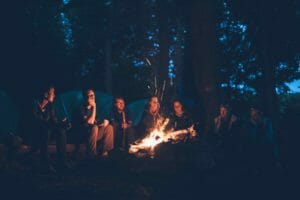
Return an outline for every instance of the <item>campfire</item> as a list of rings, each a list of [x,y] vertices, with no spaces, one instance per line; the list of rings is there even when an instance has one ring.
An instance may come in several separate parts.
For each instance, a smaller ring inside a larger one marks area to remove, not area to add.
[[[152,157],[154,157],[155,153],[155,149],[159,144],[169,142],[176,143],[180,141],[184,140],[188,138],[194,138],[197,134],[193,126],[187,129],[180,130],[176,131],[172,131],[165,132],[164,130],[169,121],[168,117],[167,119],[160,119],[157,127],[154,128],[146,137],[131,144],[129,149],[129,153],[137,155],[138,157],[143,156],[148,154]]]

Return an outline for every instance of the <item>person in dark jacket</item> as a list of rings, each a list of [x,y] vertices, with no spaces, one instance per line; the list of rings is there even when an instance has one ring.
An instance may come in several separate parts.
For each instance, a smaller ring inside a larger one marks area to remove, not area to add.
[[[229,137],[233,135],[236,127],[235,128],[237,121],[237,117],[232,113],[231,108],[228,104],[221,104],[219,110],[219,114],[214,120],[214,128],[213,133],[222,138]]]
[[[189,113],[188,113],[180,100],[174,100],[173,103],[173,110],[170,115],[170,125],[174,130],[175,131],[183,129],[187,129],[191,127],[194,123],[193,124],[193,120]]]
[[[208,138],[210,142],[217,152],[217,157],[222,159],[225,158],[228,162],[226,163],[234,163],[231,161],[236,161],[240,154],[240,147],[241,145],[239,140],[240,128],[240,123],[236,115],[233,114],[231,106],[227,102],[219,105],[219,115],[214,118],[212,128],[211,126]]]
[[[123,97],[115,97],[114,100],[114,105],[108,116],[106,117],[109,121],[112,126],[113,126],[115,139],[115,147],[119,147],[123,150],[128,149],[130,143],[132,143],[134,138],[134,130],[132,126],[132,119],[130,111],[126,108],[125,101]]]
[[[265,116],[260,105],[252,105],[250,109],[250,118],[248,123],[247,123],[244,131],[246,132],[245,139],[246,139],[245,144],[246,154],[248,158],[249,164],[254,170],[263,171],[269,171],[273,167],[274,167],[276,162],[278,158],[279,151],[277,141],[274,132],[272,123],[270,119]]]
[[[32,152],[37,151],[39,148],[42,161],[49,164],[48,145],[49,139],[52,133],[55,138],[58,158],[60,164],[65,164],[66,140],[66,130],[70,128],[70,124],[68,123],[66,118],[59,121],[55,113],[55,110],[53,105],[55,97],[55,87],[51,86],[42,94],[41,98],[34,102],[33,110],[33,114],[35,129],[33,137]]]
[[[169,118],[169,122],[166,128],[166,131],[177,131],[182,130],[185,135],[188,133],[193,134],[194,132],[194,128],[193,130],[194,124],[193,120],[190,114],[188,113],[183,105],[183,103],[178,99],[177,99],[173,101],[173,110],[170,115]]]

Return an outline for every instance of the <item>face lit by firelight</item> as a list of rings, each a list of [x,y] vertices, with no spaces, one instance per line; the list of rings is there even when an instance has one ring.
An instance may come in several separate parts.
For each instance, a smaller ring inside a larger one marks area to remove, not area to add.
[[[48,101],[52,103],[54,102],[55,96],[55,91],[54,87],[50,87],[48,91],[48,92],[45,93],[45,96]]]
[[[87,103],[87,105],[93,105],[95,102],[95,94],[93,90],[88,90],[86,94],[85,99]]]
[[[159,101],[157,97],[152,97],[149,103],[150,109],[149,107],[150,111],[150,112],[155,113],[153,112],[158,112],[159,110]]]
[[[183,108],[182,104],[178,101],[175,101],[173,104],[173,108],[175,112],[176,115],[182,115],[183,113]]]
[[[119,98],[118,97],[115,101],[115,106],[118,111],[121,112],[123,111],[125,107],[125,103],[123,99]]]
[[[220,109],[220,116],[223,118],[227,118],[229,115],[229,109],[223,106],[221,106]]]

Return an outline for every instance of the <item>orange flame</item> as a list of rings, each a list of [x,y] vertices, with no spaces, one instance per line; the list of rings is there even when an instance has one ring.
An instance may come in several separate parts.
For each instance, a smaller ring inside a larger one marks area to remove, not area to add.
[[[177,142],[183,139],[189,134],[190,138],[194,138],[197,134],[195,130],[194,131],[194,126],[189,127],[191,128],[176,131],[172,131],[166,132],[163,131],[169,121],[168,117],[166,120],[161,120],[160,122],[164,121],[163,122],[163,124],[154,129],[150,134],[141,140],[136,142],[136,144],[131,144],[129,149],[129,153],[134,154],[138,153],[140,150],[144,150],[149,154],[153,156],[154,156],[155,152],[155,148],[158,144],[163,143],[170,141]]]

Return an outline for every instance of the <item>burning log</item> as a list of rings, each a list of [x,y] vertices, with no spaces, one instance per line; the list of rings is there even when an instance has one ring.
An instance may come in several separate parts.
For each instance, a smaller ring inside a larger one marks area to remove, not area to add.
[[[144,138],[140,140],[135,142],[135,144],[131,144],[129,149],[129,153],[137,155],[139,157],[141,157],[147,154],[151,156],[152,157],[154,157],[155,153],[155,149],[159,144],[169,142],[176,143],[180,141],[185,140],[188,138],[194,138],[197,134],[193,126],[187,129],[172,131],[165,132],[164,130],[166,126],[169,121],[169,119],[165,119],[167,120],[163,120],[162,119],[163,123],[157,123],[162,125],[160,125],[152,131],[151,131],[149,135]]]

